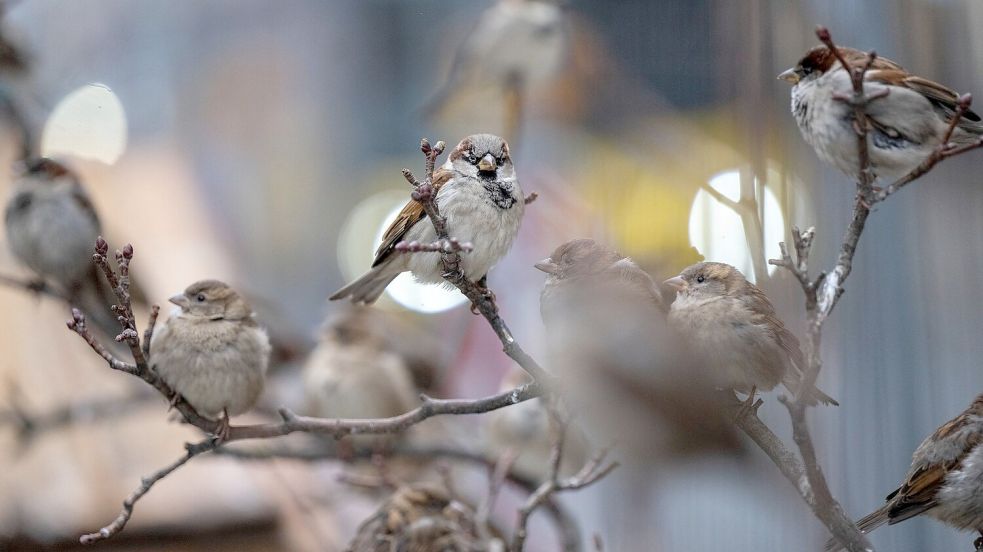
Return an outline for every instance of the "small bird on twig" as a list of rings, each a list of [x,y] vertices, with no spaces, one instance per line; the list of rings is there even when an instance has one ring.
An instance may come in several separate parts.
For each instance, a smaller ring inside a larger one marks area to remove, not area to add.
[[[942,143],[960,101],[959,95],[943,85],[909,73],[897,63],[877,56],[864,77],[864,92],[867,97],[883,96],[870,101],[865,108],[869,131],[867,137],[871,169],[877,177],[895,179],[907,174],[928,158]],[[851,176],[858,174],[857,134],[854,129],[854,109],[849,102],[854,93],[850,75],[827,46],[817,46],[806,53],[796,66],[781,73],[778,78],[793,84],[791,92],[791,109],[802,135],[822,159]],[[978,141],[983,133],[983,120],[975,113],[966,109],[949,140],[956,145],[967,145]],[[868,54],[851,48],[837,47],[839,52],[852,67],[864,67],[868,60]]]
[[[325,326],[321,340],[308,359],[303,370],[304,391],[308,413],[323,418],[387,418],[408,412],[419,405],[418,391],[414,386],[412,377],[404,360],[396,353],[390,350],[383,334],[384,328],[377,328],[372,322],[379,322],[366,307],[354,307]],[[379,436],[364,436],[355,438],[370,444],[384,443],[390,439]]]
[[[517,101],[521,102],[527,90],[556,75],[567,55],[569,36],[562,2],[546,0],[498,0],[481,14],[467,38],[456,50],[450,71],[444,83],[427,104],[426,111],[433,114],[456,95],[483,88],[493,88],[503,93],[508,102],[510,94],[520,96]]]
[[[892,525],[922,514],[927,515],[961,530],[979,531],[981,536],[974,545],[978,551],[983,545],[983,395],[979,395],[966,410],[940,427],[920,444],[914,453],[911,465],[902,485],[886,497],[887,502],[879,509],[857,521],[857,527],[866,534],[886,523]],[[830,539],[826,547],[827,551],[839,550],[842,545]]]
[[[440,214],[445,218],[450,235],[462,242],[471,242],[473,251],[461,254],[461,267],[466,277],[480,283],[492,266],[508,252],[517,234],[524,211],[524,196],[517,180],[507,144],[503,138],[489,134],[475,134],[464,139],[452,151],[444,165],[434,172],[432,184]],[[420,281],[426,283],[445,283],[440,252],[414,252],[400,253],[394,249],[402,241],[429,243],[437,239],[436,233],[420,202],[412,199],[397,216],[384,235],[371,268],[366,274],[334,293],[329,299],[334,300],[350,297],[353,303],[373,304],[392,280],[407,269]]]
[[[670,308],[668,319],[670,325],[686,338],[717,380],[717,384],[749,395],[748,403],[752,404],[756,390],[771,390],[780,382],[793,393],[798,392],[806,365],[798,340],[782,323],[764,292],[746,279],[740,271],[727,263],[703,262],[688,267],[664,283],[675,289],[677,294]],[[815,387],[807,391],[805,397],[809,404],[821,403],[839,405],[836,401]]]
[[[258,326],[251,307],[240,295],[226,284],[216,280],[202,280],[187,287],[184,292],[168,299],[179,307],[162,326],[155,331],[150,348],[150,364],[160,377],[201,415],[219,419],[220,424],[215,436],[223,440],[228,437],[230,417],[247,411],[254,405],[263,389],[271,347],[266,331]]]
[[[647,462],[710,452],[734,452],[740,448],[730,419],[724,416],[724,407],[705,366],[695,362],[684,341],[667,325],[661,293],[652,278],[631,259],[590,239],[577,239],[563,244],[535,266],[548,274],[540,303],[551,359],[557,373],[562,373],[562,385],[592,442],[602,443],[613,439],[633,448]]]

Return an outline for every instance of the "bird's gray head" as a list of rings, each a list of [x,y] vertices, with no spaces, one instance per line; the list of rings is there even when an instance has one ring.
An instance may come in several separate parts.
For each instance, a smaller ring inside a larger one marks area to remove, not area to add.
[[[707,298],[732,294],[742,289],[746,281],[742,273],[734,267],[725,263],[711,262],[703,262],[689,266],[678,275],[663,282],[677,291],[677,295],[683,295],[696,298]]]
[[[171,297],[169,301],[179,306],[184,314],[214,320],[224,319],[231,320],[242,320],[252,317],[253,311],[249,304],[234,290],[223,282],[216,280],[202,280],[192,284],[185,289],[183,293]]]
[[[447,159],[456,173],[486,181],[497,182],[514,179],[514,170],[507,143],[503,138],[490,134],[474,134],[463,139],[454,149]]]

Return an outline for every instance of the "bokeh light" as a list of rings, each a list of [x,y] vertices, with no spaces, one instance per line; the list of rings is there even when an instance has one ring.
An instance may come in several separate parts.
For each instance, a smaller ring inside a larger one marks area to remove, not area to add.
[[[114,92],[106,85],[94,83],[82,86],[65,96],[53,109],[44,126],[41,142],[41,151],[43,156],[69,156],[100,161],[112,165],[124,152],[127,142],[127,121],[125,111],[122,104]]]
[[[382,241],[382,236],[406,203],[408,194],[397,191],[387,191],[370,196],[361,201],[351,212],[340,233],[337,248],[340,267],[348,282],[356,278],[369,269],[376,249]],[[385,295],[403,307],[422,313],[433,313],[445,311],[465,303],[467,299],[458,291],[435,285],[420,284],[408,272],[400,275],[387,287]]]
[[[731,264],[743,272],[750,281],[755,282],[759,275],[755,274],[754,263],[740,215],[701,188],[694,199],[690,212],[688,229],[690,242],[707,260]],[[775,194],[767,184],[763,186],[756,182],[756,190],[763,190],[762,217],[763,249],[766,258],[777,258],[781,255],[778,243],[784,239],[785,217]],[[717,174],[709,180],[708,185],[727,198],[736,202],[740,200],[740,171],[735,169]],[[768,274],[772,274],[777,267],[768,264]]]

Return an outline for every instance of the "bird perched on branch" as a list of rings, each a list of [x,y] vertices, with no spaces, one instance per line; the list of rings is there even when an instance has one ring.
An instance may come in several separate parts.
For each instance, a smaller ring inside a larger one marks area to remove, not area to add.
[[[894,180],[907,174],[919,165],[941,145],[960,100],[958,94],[943,85],[909,73],[897,63],[877,56],[864,78],[864,93],[870,97],[887,94],[868,103],[865,109],[868,125],[868,147],[871,169],[876,176]],[[818,46],[808,51],[796,66],[781,73],[778,78],[792,83],[791,98],[792,113],[804,138],[816,151],[820,158],[853,177],[858,173],[857,135],[854,129],[854,109],[846,100],[854,94],[850,75],[827,46]],[[972,144],[983,136],[983,120],[975,113],[966,109],[953,132],[949,142],[959,145]],[[840,46],[837,50],[852,67],[862,67],[867,63],[868,53]]]
[[[154,333],[150,349],[150,364],[161,378],[202,416],[219,419],[220,424],[215,436],[221,439],[228,438],[229,418],[247,411],[254,405],[263,389],[271,347],[266,331],[257,325],[251,306],[234,290],[224,283],[216,280],[202,280],[192,284],[168,300],[178,306],[167,321]]]
[[[567,54],[569,39],[563,7],[559,1],[541,0],[498,0],[481,14],[466,39],[456,50],[450,71],[444,84],[428,103],[426,110],[432,113],[448,102],[453,96],[483,88],[492,88],[501,94],[523,94],[525,90],[547,80],[558,72]]]
[[[727,263],[703,262],[688,267],[665,283],[677,291],[676,297],[670,308],[668,319],[670,325],[689,341],[693,349],[709,367],[718,385],[748,394],[750,405],[756,390],[771,390],[780,382],[793,393],[798,393],[806,363],[797,338],[784,326],[764,292],[746,279],[740,271]],[[837,405],[836,401],[814,386],[804,395],[809,404],[823,403]]]
[[[978,550],[983,544],[983,395],[979,395],[966,410],[940,427],[920,444],[914,453],[911,465],[901,486],[888,495],[882,507],[857,521],[857,527],[866,534],[886,523],[892,525],[919,515],[925,514],[961,530],[979,531],[981,535],[975,545]],[[838,550],[842,547],[832,540],[827,543],[826,551]]]
[[[507,144],[503,138],[489,134],[475,134],[464,139],[452,151],[444,165],[433,173],[433,186],[440,215],[446,219],[448,232],[459,241],[473,243],[473,251],[461,255],[461,268],[468,279],[480,282],[494,264],[508,252],[517,234],[524,211],[524,196],[517,180]],[[439,252],[399,252],[395,246],[402,241],[428,243],[437,240],[436,233],[420,202],[412,199],[397,216],[384,235],[371,268],[366,274],[336,292],[329,299],[334,300],[350,297],[353,303],[373,304],[392,280],[409,269],[417,280],[426,283],[445,283]]]
[[[380,321],[366,307],[353,307],[325,327],[321,340],[310,356],[303,370],[304,390],[308,413],[323,418],[387,418],[408,412],[419,405],[418,393],[406,364],[400,356],[389,349],[381,329],[371,323]],[[386,442],[386,439],[374,436],[364,436],[359,439],[371,443]]]
[[[645,458],[646,462],[709,452],[733,452],[740,449],[730,419],[724,416],[724,406],[705,367],[692,361],[693,356],[681,339],[666,323],[661,293],[651,277],[632,260],[590,239],[577,239],[561,245],[535,267],[548,274],[541,296],[541,308],[550,352],[549,359],[564,388],[591,442],[602,444],[613,439],[633,448],[637,458]]]

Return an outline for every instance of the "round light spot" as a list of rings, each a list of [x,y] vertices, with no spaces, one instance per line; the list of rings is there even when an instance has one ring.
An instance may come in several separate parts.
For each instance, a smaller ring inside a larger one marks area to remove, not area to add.
[[[41,151],[43,156],[69,156],[100,161],[107,164],[112,164],[121,156],[125,149],[127,141],[127,128],[125,110],[118,98],[109,87],[102,84],[87,84],[66,95],[56,106],[45,123],[41,141]]]
[[[700,190],[694,199],[689,216],[689,241],[709,261],[723,262],[736,266],[752,283],[758,279],[740,215],[704,190]],[[755,187],[763,191],[763,198],[757,198],[762,203],[764,251],[766,259],[780,257],[779,242],[784,239],[784,214],[774,193],[768,185]],[[731,201],[740,201],[740,171],[730,170],[716,175],[709,180],[709,186]],[[777,267],[767,264],[768,273],[772,274]]]
[[[337,250],[339,265],[343,273],[349,281],[361,276],[370,266],[376,249],[382,241],[383,234],[405,205],[408,197],[408,193],[394,191],[379,193],[362,200],[351,212],[340,233]],[[442,312],[463,304],[468,300],[458,291],[441,286],[417,283],[410,273],[406,272],[397,277],[386,289],[385,295],[403,307],[419,312],[428,313]]]

